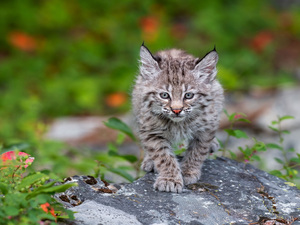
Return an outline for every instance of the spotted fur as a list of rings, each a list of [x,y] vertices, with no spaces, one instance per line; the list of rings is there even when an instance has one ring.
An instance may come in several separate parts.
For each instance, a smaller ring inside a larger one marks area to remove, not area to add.
[[[132,100],[133,110],[138,128],[138,134],[142,146],[146,153],[142,166],[143,171],[157,171],[159,174],[153,187],[160,191],[181,192],[184,184],[186,185],[197,182],[200,178],[202,165],[209,151],[218,149],[218,144],[215,139],[215,134],[219,124],[219,118],[223,102],[223,90],[219,82],[216,80],[218,55],[215,49],[205,55],[202,59],[196,58],[181,50],[173,49],[159,52],[153,56],[146,46],[142,45],[140,51],[140,72],[137,77],[132,95]],[[183,140],[188,140],[188,147],[184,157],[180,164],[176,159],[171,146]],[[162,98],[161,93],[168,93],[169,99]],[[190,99],[185,98],[186,93],[192,93],[193,97]]]

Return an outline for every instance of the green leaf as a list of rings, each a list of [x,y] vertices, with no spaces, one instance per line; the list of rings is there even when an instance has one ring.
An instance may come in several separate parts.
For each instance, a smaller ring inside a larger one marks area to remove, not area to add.
[[[227,115],[225,116],[229,117],[229,115],[226,109],[223,109],[223,112]]]
[[[286,151],[290,152],[295,152],[295,149],[293,148],[291,148]]]
[[[30,175],[28,176],[23,179],[20,185],[18,185],[18,187],[19,189],[24,188],[27,186],[31,186],[33,184],[37,181],[44,177],[46,177],[46,175],[41,173],[37,174]]]
[[[132,155],[120,155],[121,157],[132,163],[136,162],[138,160],[136,156]]]
[[[236,120],[238,121],[247,122],[247,123],[251,123],[248,119],[242,118]]]
[[[174,151],[175,156],[176,155],[179,155],[186,151],[186,150],[184,147],[183,149],[179,149]]]
[[[221,148],[224,148],[224,144],[217,138],[217,140]]]
[[[253,150],[260,151],[266,151],[267,149],[266,148],[266,144],[263,142],[258,141],[254,138],[253,138],[255,142],[255,144],[252,148]]]
[[[247,147],[244,152],[245,156],[249,157],[253,152],[252,150]]]
[[[242,147],[238,147],[239,150],[244,154],[245,154],[245,152]]]
[[[293,174],[296,176],[298,174],[298,170],[294,169],[291,169]]]
[[[261,160],[259,156],[255,155],[252,155],[251,159],[258,161],[260,161]]]
[[[281,117],[278,119],[281,121],[289,119],[294,119],[294,117],[292,116],[287,116],[289,115]]]
[[[7,206],[3,207],[3,209],[8,216],[15,216],[19,214],[19,212],[18,208],[17,208],[13,206]]]
[[[231,158],[232,159],[236,159],[237,157],[235,153],[229,150],[228,150],[230,154]]]
[[[65,211],[71,220],[75,218],[74,215],[75,212],[74,212],[70,210],[65,210]]]
[[[39,204],[41,204],[45,203],[49,201],[51,201],[51,194],[50,196],[47,192],[47,194],[40,194],[36,196],[34,200]]]
[[[116,142],[119,146],[120,145],[124,142],[126,136],[123,134],[125,133],[119,132],[117,138]]]
[[[236,114],[237,113],[234,113],[230,115],[228,119],[230,121],[232,121],[234,118]]]
[[[128,170],[131,171],[135,171],[134,167],[133,167],[129,165],[128,166],[122,165],[123,166],[119,166],[118,169],[120,169],[128,171]]]
[[[113,117],[111,118],[106,122],[103,123],[108,127],[113,129],[118,130],[128,135],[132,140],[136,141],[136,139],[132,131],[128,126],[129,125],[127,125],[117,118]]]
[[[110,150],[108,153],[109,156],[121,156],[119,154],[115,152]]]
[[[229,134],[227,135],[234,136],[235,136],[234,130],[230,129],[225,129],[223,130]]]
[[[276,128],[271,126],[270,126],[268,126],[270,129],[276,132],[280,131]]]
[[[298,158],[292,158],[291,157],[290,162],[295,162],[299,164],[300,164],[300,159]]]
[[[42,192],[44,193],[48,193],[59,192],[57,193],[63,192],[70,188],[70,187],[77,186],[79,185],[76,183],[66,183],[68,184],[64,184],[56,186],[46,187],[48,188],[37,190]]]
[[[290,131],[286,130],[283,130],[282,133],[289,134],[290,134]]]
[[[275,159],[274,157],[275,161],[279,163],[284,165],[285,163],[280,159],[275,157]]]
[[[29,148],[31,146],[27,143],[16,143],[18,144],[13,144],[5,147],[4,149],[3,147],[3,151],[7,151],[5,152],[12,151],[18,151],[16,150],[21,151]]]
[[[234,134],[236,135],[233,135],[237,138],[246,138],[247,140],[248,137],[245,132],[244,132],[240,130],[234,130]]]
[[[1,182],[0,185],[0,190],[3,195],[6,195],[8,192],[8,185]]]
[[[278,121],[272,121],[272,125],[278,124]]]
[[[79,186],[78,185],[77,183],[68,183],[66,184],[55,186],[46,187],[42,186],[38,188],[33,190],[26,198],[27,200],[32,198],[40,194],[45,193],[52,194],[56,192],[60,193],[65,191],[71,187],[75,186]]]
[[[270,174],[278,177],[282,176],[282,173],[278,170],[274,170],[269,172]]]
[[[112,143],[108,143],[107,148],[108,146],[109,151],[111,151],[117,153],[118,152],[118,148]]]
[[[236,113],[242,116],[247,117],[247,115],[241,112]]]
[[[47,188],[53,186],[56,182],[57,181],[52,181],[46,184],[44,184],[40,187],[38,188]]]
[[[269,148],[282,150],[282,147],[274,143],[269,143],[265,145]]]
[[[131,182],[135,181],[134,180],[134,178],[124,170],[116,168],[111,168],[107,170],[109,171],[119,175],[124,178]]]

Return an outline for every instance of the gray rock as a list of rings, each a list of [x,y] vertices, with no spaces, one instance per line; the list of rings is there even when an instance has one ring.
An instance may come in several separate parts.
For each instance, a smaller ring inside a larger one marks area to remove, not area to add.
[[[205,224],[209,225],[220,224],[246,224],[258,222],[263,225],[265,221],[271,222],[275,220],[285,222],[280,224],[300,224],[300,221],[294,221],[300,214],[300,191],[290,183],[271,175],[248,164],[247,165],[225,158],[219,158],[215,160],[206,160],[203,167],[203,173],[200,181],[185,188],[183,193],[179,194],[175,193],[160,192],[153,189],[153,185],[157,174],[149,173],[130,184],[118,185],[107,185],[97,178],[78,176],[68,178],[66,182],[77,182],[79,186],[71,188],[64,193],[56,194],[55,198],[67,207],[76,212],[75,217],[75,224],[190,224]]]
[[[131,215],[121,210],[116,209],[116,208],[100,204],[89,200],[76,207],[70,209],[76,212],[76,220],[78,224],[84,224],[88,225],[97,224],[124,224],[141,225],[141,224],[134,215]]]

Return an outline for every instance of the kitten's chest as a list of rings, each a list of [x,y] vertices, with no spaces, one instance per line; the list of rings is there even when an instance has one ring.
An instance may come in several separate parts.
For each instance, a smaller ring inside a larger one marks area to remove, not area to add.
[[[176,123],[178,124],[174,123],[176,124],[170,124],[172,125],[168,126],[167,131],[165,134],[167,137],[171,142],[176,143],[180,142],[184,140],[192,139],[192,136],[193,132],[191,128],[188,124],[184,124]]]

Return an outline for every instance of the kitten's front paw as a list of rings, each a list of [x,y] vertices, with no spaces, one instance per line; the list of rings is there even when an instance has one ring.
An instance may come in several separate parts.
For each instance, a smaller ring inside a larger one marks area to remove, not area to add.
[[[209,151],[209,153],[217,152],[220,148],[220,144],[219,143],[215,138],[211,144]]]
[[[141,169],[146,172],[150,172],[154,170],[154,164],[153,160],[149,159],[144,159],[143,163],[142,161]]]
[[[186,185],[187,185],[195,183],[199,180],[201,176],[201,172],[199,171],[190,171],[188,172],[184,172],[182,173],[185,186]]]
[[[176,178],[165,177],[161,177],[159,176],[156,180],[155,185],[154,183],[154,188],[160,190],[158,191],[172,192],[181,193],[182,191],[183,185],[183,181],[181,177],[176,179]]]

